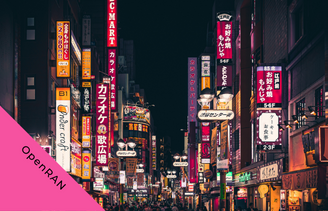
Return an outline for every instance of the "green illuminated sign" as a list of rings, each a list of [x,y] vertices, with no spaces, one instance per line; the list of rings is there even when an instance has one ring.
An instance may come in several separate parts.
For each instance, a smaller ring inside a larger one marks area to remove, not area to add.
[[[251,172],[244,172],[246,173],[241,173],[239,176],[239,182],[245,182],[251,180]]]

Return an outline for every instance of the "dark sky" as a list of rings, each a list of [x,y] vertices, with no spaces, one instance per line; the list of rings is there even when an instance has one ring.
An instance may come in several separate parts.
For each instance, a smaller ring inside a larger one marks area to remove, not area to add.
[[[187,61],[188,57],[196,57],[200,55],[205,48],[207,23],[211,20],[213,1],[209,0],[200,1],[198,0],[167,0],[163,1],[149,0],[135,1],[137,0],[120,0],[118,3],[118,18],[120,31],[119,37],[125,39],[134,40],[134,44],[136,56],[136,81],[145,91],[147,101],[156,106],[150,108],[155,122],[156,132],[157,137],[170,136],[172,140],[172,150],[183,151],[183,133],[180,129],[187,129]]]

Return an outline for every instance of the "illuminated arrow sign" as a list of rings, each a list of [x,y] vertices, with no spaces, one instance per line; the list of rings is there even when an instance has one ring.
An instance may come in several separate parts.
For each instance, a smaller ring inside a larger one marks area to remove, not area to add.
[[[135,157],[136,155],[136,151],[117,151],[116,154],[118,157]]]
[[[175,162],[174,161],[173,166],[177,167],[184,166],[188,166],[188,162]]]
[[[234,112],[231,110],[211,110],[207,109],[209,110],[201,110],[198,112],[198,116],[199,120],[204,121],[213,121],[226,120],[230,120],[234,118]]]

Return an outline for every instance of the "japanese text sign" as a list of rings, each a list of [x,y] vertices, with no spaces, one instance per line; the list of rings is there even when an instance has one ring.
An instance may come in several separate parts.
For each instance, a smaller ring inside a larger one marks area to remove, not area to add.
[[[57,41],[56,45],[57,49],[56,52],[57,58],[56,65],[57,73],[57,77],[68,78],[70,77],[70,22],[68,21],[57,21],[57,34],[56,39]]]
[[[276,160],[263,165],[257,167],[257,177],[258,183],[275,181],[280,180],[282,179],[283,167],[283,159],[279,159],[281,160]]]
[[[70,154],[71,148],[70,141],[71,133],[70,126],[71,112],[70,89],[68,86],[63,88],[56,88],[56,135],[57,139],[56,148],[56,162],[66,171],[70,171]]]
[[[226,65],[218,65],[217,68],[217,86],[220,87],[231,87],[232,85],[232,66]]]
[[[276,107],[281,107],[282,97],[281,81],[282,79],[282,67],[280,66],[260,66],[258,67],[257,68],[257,101],[258,107],[265,107],[269,108]]]
[[[91,175],[91,153],[89,152],[82,152],[82,179],[90,179]]]
[[[197,122],[196,118],[197,116],[197,95],[198,97],[197,89],[198,91],[197,84],[197,58],[195,57],[189,57],[188,60],[188,121],[191,122]]]
[[[111,91],[110,102],[112,112],[117,110],[117,84],[116,80],[117,82],[116,74],[117,76],[116,67],[116,49],[108,49],[108,74],[111,78],[111,83],[110,87]]]
[[[82,79],[85,80],[90,80],[91,78],[91,48],[86,48],[88,49],[83,49],[82,54]]]
[[[81,173],[82,169],[81,170],[82,165],[81,158],[81,144],[73,139],[71,139],[71,174],[81,177]]]
[[[117,0],[107,0],[107,47],[117,47]]]
[[[232,59],[232,22],[230,21],[218,21],[217,24],[217,59]]]
[[[83,87],[81,88],[82,92],[81,90],[82,96],[82,109],[83,113],[90,113],[91,109],[91,105],[90,107],[91,101],[91,87]]]
[[[136,158],[126,158],[126,175],[129,176],[134,176],[136,173],[137,161],[139,160]]]
[[[108,84],[104,84],[100,83],[102,84],[97,84],[96,91],[96,146],[96,165],[99,166],[107,166],[108,164],[108,150],[109,122],[109,86]]]
[[[257,113],[257,145],[281,145],[281,131],[279,131],[279,127],[278,124],[281,124],[281,110],[259,110],[255,113]],[[269,149],[271,150],[275,148],[271,146],[269,147],[262,147],[265,149]]]
[[[82,147],[87,148],[87,147],[91,147],[90,141],[91,139],[91,132],[90,134],[91,128],[90,129],[91,125],[91,117],[89,116],[83,116],[82,119]]]
[[[152,137],[152,169],[155,170],[156,170],[156,137],[154,134]]]

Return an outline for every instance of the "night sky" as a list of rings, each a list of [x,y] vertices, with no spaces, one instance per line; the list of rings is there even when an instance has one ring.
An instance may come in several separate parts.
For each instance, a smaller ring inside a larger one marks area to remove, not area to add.
[[[196,0],[169,0],[163,1],[145,0],[141,1],[131,0],[119,0],[118,5],[119,37],[128,40],[134,40],[134,44],[136,56],[136,81],[145,91],[147,101],[156,106],[150,108],[155,124],[157,137],[170,136],[172,140],[172,151],[183,151],[183,133],[179,129],[187,129],[187,61],[188,57],[198,57],[205,48],[207,23],[211,20],[213,1],[211,0],[200,1]]]

